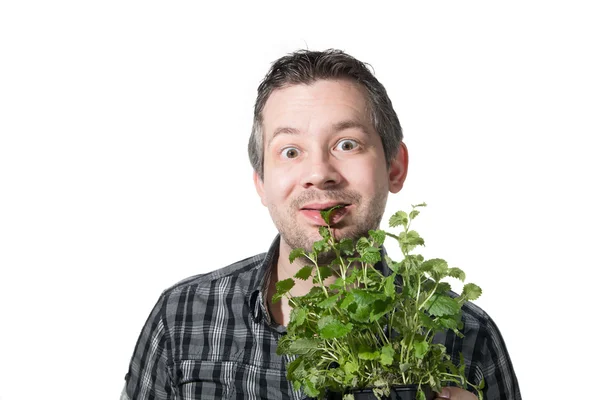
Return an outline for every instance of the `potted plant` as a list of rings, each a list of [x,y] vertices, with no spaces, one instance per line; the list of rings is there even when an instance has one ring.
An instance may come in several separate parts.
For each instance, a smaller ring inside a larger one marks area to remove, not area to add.
[[[461,336],[461,307],[465,302],[480,297],[481,289],[473,283],[465,284],[460,295],[451,292],[451,286],[445,279],[451,277],[464,281],[465,273],[458,268],[450,268],[445,260],[437,258],[425,260],[423,256],[412,253],[416,247],[424,245],[424,239],[410,226],[424,204],[412,206],[411,212],[398,211],[388,220],[391,228],[401,228],[398,234],[380,230],[370,230],[368,236],[353,240],[348,238],[337,240],[328,219],[335,208],[320,212],[326,225],[319,228],[322,239],[314,243],[311,251],[296,249],[289,254],[290,263],[302,256],[308,263],[296,273],[295,278],[303,280],[312,279],[314,286],[306,295],[293,297],[289,294],[295,280],[290,278],[277,282],[273,300],[278,301],[285,295],[292,309],[286,335],[278,343],[278,354],[292,355],[293,361],[287,365],[287,376],[296,390],[301,388],[309,396],[320,399],[384,399],[421,400],[430,399],[446,384],[475,388],[482,400],[481,390],[483,383],[477,387],[468,382],[464,373],[464,359],[454,365],[443,344],[433,343],[434,334],[449,329]],[[395,261],[384,253],[382,246],[387,237],[394,240],[400,247],[404,259]]]

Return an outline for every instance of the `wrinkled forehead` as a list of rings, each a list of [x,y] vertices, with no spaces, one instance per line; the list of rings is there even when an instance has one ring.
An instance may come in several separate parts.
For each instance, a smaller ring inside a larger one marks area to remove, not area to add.
[[[309,84],[291,84],[274,90],[267,99],[261,114],[263,133],[267,138],[282,125],[297,124],[301,125],[309,119],[335,124],[346,121],[353,121],[363,124],[372,129],[370,106],[366,89],[361,85],[345,79],[336,80],[318,80]],[[303,126],[297,126],[300,130]]]

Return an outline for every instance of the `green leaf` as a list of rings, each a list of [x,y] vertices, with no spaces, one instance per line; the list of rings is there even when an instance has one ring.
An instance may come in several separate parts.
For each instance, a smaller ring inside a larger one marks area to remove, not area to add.
[[[339,338],[343,337],[349,333],[352,329],[352,323],[344,324],[332,316],[325,316],[318,321],[319,332],[322,338],[327,339]]]
[[[294,287],[294,280],[291,278],[287,278],[276,283],[276,288],[278,293],[280,292],[283,294],[287,293],[290,290]]]
[[[428,342],[423,340],[424,341],[418,341],[413,344],[413,345],[415,349],[415,357],[419,359],[422,359],[427,352],[429,347],[429,346]]]
[[[382,230],[369,230],[369,235],[374,241],[377,245],[381,245],[384,243],[386,236],[385,232]]]
[[[475,300],[480,297],[482,293],[482,289],[477,285],[472,283],[468,283],[463,286],[462,296],[468,300],[471,301]]]
[[[426,305],[426,308],[429,313],[435,316],[441,316],[454,315],[460,312],[460,306],[457,300],[446,295],[437,293],[430,298]]]
[[[446,293],[450,291],[451,291],[451,285],[447,282],[439,282],[436,291],[438,293]]]
[[[418,273],[420,268],[419,263],[415,257],[416,256],[408,255],[399,263],[398,268],[398,273],[402,275],[403,277],[407,277]]]
[[[316,397],[320,394],[319,390],[317,390],[314,383],[310,380],[306,380],[305,382],[304,380],[304,388],[303,386],[304,391],[308,396],[312,397]]]
[[[402,211],[398,211],[390,217],[389,222],[389,226],[393,228],[402,225],[406,228],[408,224],[408,216],[406,212]]]
[[[421,212],[415,209],[414,209],[410,212],[409,216],[411,220],[415,219],[420,213]]]
[[[388,344],[383,347],[382,346],[380,358],[382,364],[385,365],[391,365],[393,362],[395,353],[393,347],[389,344]]]
[[[428,272],[435,281],[438,282],[445,277],[448,276],[448,265],[446,261],[440,258],[430,259],[425,261],[421,264],[420,271]]]
[[[307,314],[306,310],[303,308],[293,308],[290,314],[290,324],[293,323],[296,325],[302,325],[306,318]]]
[[[433,330],[437,330],[439,329],[439,325],[437,325],[431,317],[424,313],[420,311],[419,312],[419,320],[420,324],[424,326],[425,328]]]
[[[349,293],[346,293],[344,298],[340,304],[340,308],[344,310],[348,309],[349,305],[351,304],[355,304],[354,301],[354,296],[352,292],[347,292]]]
[[[327,226],[323,226],[319,227],[319,233],[323,239],[323,240],[327,241],[331,236],[330,230],[329,230]]]
[[[366,360],[376,360],[380,358],[380,354],[379,351],[374,350],[363,344],[361,344],[359,348],[358,355],[359,359]]]
[[[424,239],[419,236],[418,232],[413,230],[406,232],[401,232],[398,237],[398,240],[402,250],[405,253],[407,253],[414,249],[415,247],[420,245],[424,245]]]
[[[449,268],[448,271],[448,276],[458,279],[464,282],[464,281],[466,277],[464,272],[459,268],[453,267],[455,268]]]
[[[418,232],[411,230],[406,233],[406,237],[407,243],[417,245],[423,245],[424,243],[424,239],[420,236]]]
[[[358,268],[352,268],[350,274],[351,275],[347,275],[346,280],[346,284],[349,285],[353,285],[353,284],[358,282],[359,278],[359,276],[362,276],[362,271]]]
[[[444,328],[450,330],[455,330],[459,329],[459,326],[460,320],[451,316],[447,317],[441,317],[437,319],[437,322]]]
[[[289,344],[289,349],[290,353],[298,355],[301,354],[307,354],[319,348],[320,341],[312,339],[302,338],[296,338]]]
[[[368,322],[370,318],[371,311],[371,307],[366,305],[361,305],[357,307],[355,312],[351,312],[351,315],[352,319],[358,322]],[[349,307],[349,311],[351,311],[350,309]]]
[[[305,296],[302,296],[307,299],[310,298],[319,297],[323,295],[323,289],[317,286],[313,286]]]
[[[338,293],[334,295],[329,297],[322,301],[318,304],[318,307],[326,309],[328,309],[336,305],[337,302],[340,296],[340,293]]]
[[[329,285],[329,288],[335,291],[336,290],[343,290],[345,286],[344,284],[344,280],[342,277],[338,277],[333,283]]]
[[[397,275],[393,274],[385,278],[384,283],[384,292],[386,296],[390,297],[394,297],[396,293],[396,283],[395,285],[396,276]]]
[[[380,300],[376,300],[373,304],[370,314],[370,321],[373,322],[378,321],[381,317],[389,312],[394,308],[388,297],[388,301]]]
[[[480,382],[477,386],[477,387],[479,390],[483,390],[485,386],[485,382],[483,377],[482,377]]]
[[[279,281],[276,284],[276,292],[273,296],[272,301],[275,302],[279,301],[281,298],[293,288],[295,283],[293,279],[291,278],[287,278],[287,279]]]
[[[345,373],[351,375],[358,371],[359,366],[358,365],[355,361],[348,361],[344,363],[342,367]]]
[[[296,258],[303,256],[305,256],[305,252],[304,249],[300,248],[296,248],[291,251],[289,257],[289,262],[292,263],[293,263]]]
[[[369,306],[377,300],[383,297],[365,289],[356,288],[351,292],[357,304]]]
[[[381,260],[381,254],[379,249],[375,247],[370,247],[364,250],[364,251],[361,255],[361,260],[366,263],[374,265],[375,264]]]
[[[343,238],[339,243],[339,247],[340,251],[343,255],[350,256],[354,254],[355,253],[353,240],[349,238]]]
[[[308,265],[300,269],[294,276],[294,277],[302,280],[306,280],[311,276],[314,266]]]
[[[409,370],[413,367],[413,364],[411,363],[403,363],[398,365],[398,371],[401,373],[407,372]]]
[[[327,251],[331,248],[326,239],[324,239],[314,242],[313,247],[313,251],[317,253],[321,253],[322,252]]]
[[[330,216],[333,211],[337,209],[345,207],[342,205],[337,205],[335,206],[330,208],[326,210],[323,210],[320,212],[321,216],[327,225],[331,224],[330,223]]]
[[[331,268],[327,266],[321,266],[317,268],[319,268],[319,272],[321,276],[322,277],[320,278],[324,280],[333,275],[333,272]]]
[[[370,244],[367,238],[363,237],[360,237],[356,243],[356,251],[360,253],[358,254],[362,254],[365,250],[366,248],[370,247]]]
[[[302,358],[296,358],[288,364],[287,369],[287,375],[288,379],[292,378],[294,376],[302,376],[306,375],[305,366],[305,364]]]

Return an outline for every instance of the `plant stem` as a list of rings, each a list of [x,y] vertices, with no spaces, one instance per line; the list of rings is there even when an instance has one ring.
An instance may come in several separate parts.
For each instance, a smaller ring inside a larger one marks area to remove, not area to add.
[[[400,238],[398,236],[388,232],[383,231],[385,232],[383,233],[387,234],[385,235],[391,237],[397,240]]]
[[[320,273],[319,266],[316,260],[309,257],[307,257],[315,266],[315,268],[319,285],[328,299],[329,295],[329,294],[327,289],[323,283],[323,281]]]
[[[433,289],[427,298],[419,305],[418,306],[418,310],[420,310],[431,298],[436,292],[439,282],[436,282],[434,287]]]

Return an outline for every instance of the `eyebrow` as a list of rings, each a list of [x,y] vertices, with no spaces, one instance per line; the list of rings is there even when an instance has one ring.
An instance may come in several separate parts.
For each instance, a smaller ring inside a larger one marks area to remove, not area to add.
[[[359,122],[354,120],[345,120],[334,124],[333,129],[334,132],[337,132],[348,129],[356,128],[364,132],[365,134],[370,136],[370,134],[369,129]]]
[[[370,130],[361,123],[357,121],[351,120],[346,120],[334,124],[331,130],[334,132],[342,131],[348,129],[356,128],[360,130],[367,135],[370,136]],[[266,147],[269,147],[271,143],[277,136],[282,134],[297,135],[301,133],[298,129],[290,127],[280,127],[275,130],[273,136],[269,140]]]

